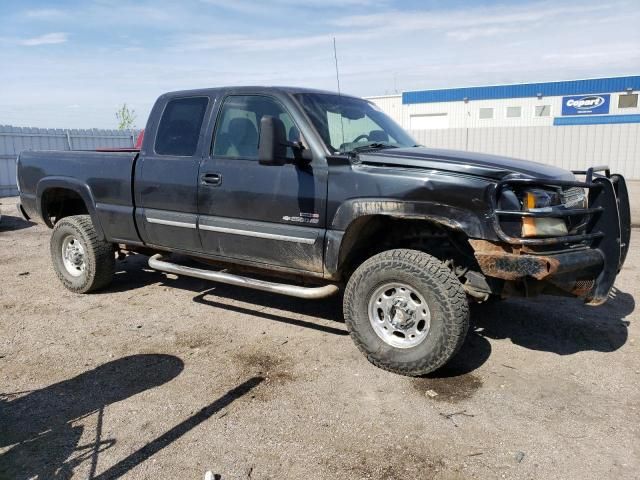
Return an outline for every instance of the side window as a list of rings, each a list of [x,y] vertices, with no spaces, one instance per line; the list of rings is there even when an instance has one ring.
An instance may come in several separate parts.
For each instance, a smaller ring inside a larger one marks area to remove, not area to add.
[[[232,158],[257,159],[261,117],[266,115],[278,118],[284,123],[286,133],[289,141],[300,141],[300,134],[291,117],[278,101],[270,97],[257,95],[228,96],[222,107],[216,126],[213,147],[213,155]],[[288,156],[293,156],[290,148],[288,148]]]
[[[492,107],[483,107],[479,109],[479,119],[491,119],[493,118],[494,110]]]
[[[623,94],[619,95],[618,108],[622,109],[625,108],[638,108],[638,94],[626,93],[628,94]]]
[[[189,97],[170,100],[167,104],[162,115],[156,136],[155,147],[155,152],[160,155],[193,156],[196,152],[200,132],[204,116],[208,103],[208,97]]]
[[[510,106],[506,108],[506,117],[509,118],[517,118],[521,117],[522,112],[521,111],[521,107],[519,106]]]
[[[550,116],[551,110],[551,106],[549,105],[538,105],[536,106],[535,107],[535,116],[538,117],[546,117]]]

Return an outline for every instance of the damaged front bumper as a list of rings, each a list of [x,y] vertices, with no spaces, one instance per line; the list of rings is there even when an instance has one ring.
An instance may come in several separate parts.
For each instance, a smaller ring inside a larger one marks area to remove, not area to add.
[[[582,272],[602,269],[605,259],[601,251],[596,249],[590,249],[547,255],[541,255],[509,253],[503,250],[497,251],[498,246],[489,242],[478,240],[472,240],[471,243],[475,250],[475,256],[482,271],[485,275],[506,280],[517,280],[524,277],[530,277],[540,281],[553,276],[574,272]]]
[[[552,254],[538,254],[514,253],[503,250],[498,244],[481,240],[472,240],[471,244],[475,250],[475,256],[482,272],[486,276],[503,280],[507,282],[520,282],[524,290],[519,294],[528,295],[533,295],[543,293],[562,293],[580,297],[587,297],[595,285],[595,280],[603,270],[605,262],[605,257],[599,249],[588,249]],[[518,294],[512,286],[508,286],[503,293],[510,294]]]
[[[535,293],[552,293],[556,290],[584,298],[586,303],[596,305],[604,303],[607,299],[616,277],[623,265],[629,248],[631,225],[629,199],[625,179],[620,175],[611,175],[607,167],[595,167],[574,174],[585,175],[586,181],[573,181],[538,179],[508,179],[497,184],[493,196],[493,225],[500,242],[491,242],[484,240],[470,240],[475,256],[484,275],[503,280],[512,285],[517,282]],[[536,213],[513,210],[501,210],[497,208],[497,201],[502,189],[514,184],[538,186],[577,187],[588,189],[588,208]],[[501,218],[554,216],[561,218],[577,214],[589,219],[583,231],[561,237],[527,238],[508,236],[501,228]]]

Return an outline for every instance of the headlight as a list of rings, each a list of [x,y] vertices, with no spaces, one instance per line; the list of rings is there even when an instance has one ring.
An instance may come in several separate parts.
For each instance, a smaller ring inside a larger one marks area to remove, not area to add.
[[[562,203],[564,207],[572,209],[577,208],[588,208],[588,199],[584,189],[579,187],[572,187],[563,191],[562,196]]]
[[[544,237],[563,236],[568,235],[568,230],[564,218],[543,218],[523,217],[522,226],[522,237]],[[551,211],[553,206],[559,206],[562,202],[561,193],[538,189],[525,191],[522,198],[523,210],[531,212],[544,212]]]

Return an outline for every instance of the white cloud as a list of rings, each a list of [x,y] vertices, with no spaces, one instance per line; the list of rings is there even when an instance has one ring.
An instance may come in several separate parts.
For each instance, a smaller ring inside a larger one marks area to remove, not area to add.
[[[543,1],[534,3],[518,4],[511,3],[489,7],[467,7],[447,10],[391,11],[369,14],[351,15],[335,19],[332,23],[337,26],[355,28],[377,28],[407,31],[430,29],[463,28],[505,24],[512,25],[523,24],[556,17],[563,15],[570,15],[569,21],[575,16],[582,18],[598,11],[609,10],[613,7],[621,8],[629,2],[616,2],[608,4],[596,4],[588,5],[583,2],[566,2],[560,5],[556,2]]]
[[[451,30],[446,33],[447,37],[464,42],[474,38],[491,37],[514,33],[520,30],[516,28],[506,27],[486,27],[484,28],[474,28],[455,30]]]
[[[24,12],[24,16],[31,19],[57,19],[62,18],[67,16],[67,13],[63,10],[52,8],[42,8],[40,9],[28,10]]]
[[[20,40],[16,43],[23,46],[35,46],[55,44],[59,44],[67,42],[68,38],[68,34],[63,32],[55,32]]]
[[[317,9],[322,9],[340,7],[344,8],[351,7],[366,7],[383,6],[389,3],[385,0],[305,0],[303,3],[298,0],[272,0],[268,3],[261,0],[200,0],[204,3],[225,9],[243,12],[250,14],[259,15],[277,9],[279,10],[288,9],[294,12],[297,10],[301,11],[308,8]]]
[[[384,94],[392,91],[504,83],[514,83],[635,74],[640,73],[640,10],[632,8],[634,2],[589,0],[510,2],[484,7],[452,7],[446,2],[432,0],[413,11],[395,9],[375,0],[310,0],[310,4],[285,0],[271,2],[215,0],[138,0],[134,3],[111,0],[98,0],[83,4],[54,29],[69,32],[39,36],[43,29],[33,30],[37,16],[27,19],[22,10],[2,33],[0,55],[12,68],[3,70],[0,94],[0,123],[77,128],[115,127],[114,110],[125,102],[135,108],[142,124],[156,97],[165,91],[227,85],[284,84],[331,89],[336,89],[332,36],[337,38],[342,91],[358,95]],[[59,42],[74,38],[73,54],[60,54],[54,49],[17,47]],[[233,6],[246,9],[251,15],[229,10]]]
[[[182,36],[178,39],[174,48],[181,51],[188,50],[213,50],[217,49],[251,51],[275,51],[279,50],[288,52],[292,49],[296,49],[323,46],[329,51],[332,47],[333,36],[339,41],[361,40],[373,34],[369,32],[347,33],[340,33],[336,34],[328,32],[324,34],[306,36],[301,35],[274,37],[262,37],[237,34],[197,34]]]

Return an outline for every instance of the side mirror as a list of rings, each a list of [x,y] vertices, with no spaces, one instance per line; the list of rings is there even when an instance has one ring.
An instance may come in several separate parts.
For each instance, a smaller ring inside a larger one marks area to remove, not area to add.
[[[260,134],[258,150],[258,158],[260,165],[281,166],[286,163],[286,156],[288,144],[285,131],[284,123],[279,119],[272,116],[262,116],[260,124]]]

